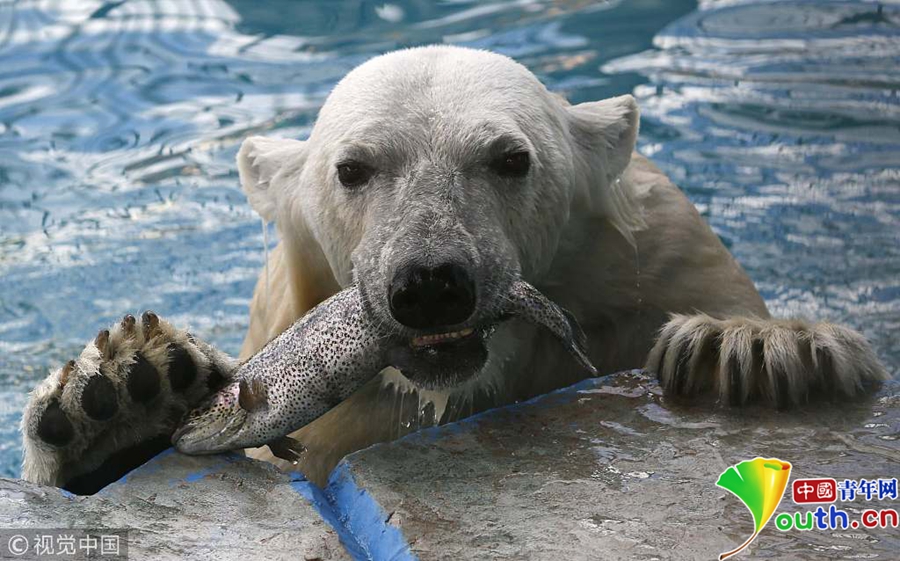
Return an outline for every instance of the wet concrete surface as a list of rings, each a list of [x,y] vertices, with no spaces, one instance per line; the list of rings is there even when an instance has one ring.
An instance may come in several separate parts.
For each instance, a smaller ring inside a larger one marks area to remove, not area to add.
[[[413,553],[423,559],[711,559],[741,543],[754,532],[751,514],[736,497],[715,485],[719,475],[731,465],[758,456],[779,458],[793,463],[792,477],[880,478],[900,476],[900,392],[896,383],[883,389],[876,397],[856,404],[823,404],[788,413],[762,409],[722,410],[709,404],[686,407],[664,402],[655,383],[644,374],[636,372],[592,380],[524,404],[492,411],[455,424],[423,431],[396,442],[373,447],[348,457],[333,477],[331,488],[346,487],[348,478],[381,506],[386,522],[402,531]],[[900,544],[896,529],[779,531],[771,520],[755,542],[737,558],[820,559],[896,559]],[[864,508],[897,507],[898,501],[866,502],[836,503],[857,519]],[[814,510],[792,504],[789,487],[777,512]]]
[[[872,398],[853,404],[821,404],[788,413],[756,408],[723,409],[711,404],[681,405],[664,401],[654,380],[636,371],[590,380],[529,402],[494,410],[454,424],[430,429],[352,454],[336,469],[326,490],[319,490],[300,477],[277,472],[272,466],[235,455],[191,457],[168,451],[92,497],[75,497],[59,490],[7,479],[0,480],[0,528],[127,528],[130,559],[606,559],[711,559],[743,542],[754,531],[750,513],[736,497],[714,484],[727,467],[759,455],[792,462],[791,480],[803,477],[846,479],[897,477],[900,473],[900,384],[893,381]],[[738,559],[897,559],[900,543],[896,528],[778,531],[771,520],[757,539]],[[862,501],[836,503],[856,520],[865,508],[898,508],[900,501]],[[810,512],[814,507],[793,505],[789,488],[777,512]]]
[[[0,527],[26,530],[61,528],[106,529],[127,529],[127,553],[129,559],[175,560],[188,559],[242,560],[263,558],[273,560],[350,559],[332,526],[323,520],[316,508],[299,494],[307,483],[277,471],[273,466],[234,455],[190,457],[169,450],[92,497],[75,497],[57,489],[6,479],[0,480]]]

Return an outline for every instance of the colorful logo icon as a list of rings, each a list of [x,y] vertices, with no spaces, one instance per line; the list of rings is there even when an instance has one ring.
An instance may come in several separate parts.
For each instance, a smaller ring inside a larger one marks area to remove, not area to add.
[[[772,516],[780,503],[787,485],[792,465],[779,459],[758,457],[752,460],[743,461],[725,470],[720,476],[716,485],[730,492],[740,499],[749,510],[754,520],[754,532],[745,542],[735,549],[719,555],[719,561],[723,561],[745,549],[757,536]]]
[[[798,479],[792,482],[792,498],[795,504],[805,504],[826,503],[835,502],[837,486],[836,480],[832,478],[819,478],[817,479]]]

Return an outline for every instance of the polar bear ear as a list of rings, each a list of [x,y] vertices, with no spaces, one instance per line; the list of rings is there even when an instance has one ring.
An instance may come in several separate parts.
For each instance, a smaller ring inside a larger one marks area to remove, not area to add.
[[[634,244],[633,232],[641,229],[645,225],[639,203],[635,200],[631,191],[619,179],[630,161],[635,147],[639,126],[639,110],[635,99],[629,94],[605,100],[574,105],[567,108],[571,132],[573,136],[579,170],[578,179],[581,184],[578,189],[586,196],[591,209],[595,213],[605,215],[627,240]]]
[[[281,196],[277,182],[272,181],[275,176],[289,169],[300,169],[306,158],[305,141],[270,138],[256,136],[247,138],[242,144],[237,156],[237,164],[242,187],[252,208],[267,222],[276,222]]]
[[[611,179],[621,174],[630,161],[636,142],[639,126],[639,110],[635,100],[630,94],[604,100],[579,104],[569,107],[573,134],[578,142],[589,149],[595,157],[599,157],[604,165],[604,173]]]
[[[257,137],[250,137],[243,142],[237,156],[237,163],[242,187],[252,207],[265,221],[277,223],[280,239],[276,248],[266,258],[266,267],[257,280],[251,305],[250,325],[242,347],[241,357],[247,358],[256,352],[314,306],[340,290],[328,260],[305,218],[302,206],[297,204],[300,187],[300,176],[308,156],[307,142],[302,141]]]

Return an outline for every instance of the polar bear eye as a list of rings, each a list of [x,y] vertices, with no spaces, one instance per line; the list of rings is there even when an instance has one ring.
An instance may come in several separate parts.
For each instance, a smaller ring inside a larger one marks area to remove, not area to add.
[[[337,165],[338,179],[344,187],[351,188],[359,187],[368,181],[372,174],[372,169],[358,162],[351,161],[342,163]]]
[[[523,177],[528,173],[530,166],[530,158],[529,153],[524,151],[503,154],[491,162],[491,168],[500,175],[506,177]]]

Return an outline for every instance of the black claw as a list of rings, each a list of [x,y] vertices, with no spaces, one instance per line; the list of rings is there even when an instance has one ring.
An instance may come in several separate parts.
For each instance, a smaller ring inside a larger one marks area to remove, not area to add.
[[[95,345],[101,354],[101,355],[105,356],[106,350],[109,340],[110,335],[110,331],[105,329],[100,331],[95,339]]]
[[[60,387],[65,386],[72,371],[76,369],[76,364],[74,360],[69,360],[63,368],[59,379],[59,383]]]
[[[776,370],[770,371],[766,370],[771,378],[772,389],[775,401],[776,408],[779,410],[787,410],[795,403],[790,391],[790,386],[787,377],[787,373],[783,370]]]
[[[99,421],[107,420],[117,413],[118,409],[117,392],[112,382],[106,377],[102,375],[94,375],[87,383],[82,393],[81,402],[82,407],[87,415],[93,419]]]
[[[181,347],[176,345],[169,345],[168,352],[169,364],[168,366],[169,378],[172,389],[176,391],[183,391],[189,387],[195,380],[197,376],[197,369],[195,364],[188,351]]]
[[[733,356],[728,356],[726,364],[726,373],[729,377],[729,401],[732,406],[738,406],[743,405],[743,385],[741,371],[737,359]]]
[[[832,399],[839,394],[838,388],[835,382],[836,379],[834,365],[831,354],[821,347],[816,347],[817,366],[820,373],[822,388],[822,393]]]
[[[668,344],[663,345],[659,360],[656,366],[655,370],[657,377],[657,381],[663,383],[663,370],[668,349]],[[667,386],[665,389],[669,389]]]
[[[141,318],[144,335],[144,337],[148,339],[154,336],[159,325],[159,317],[153,312],[148,310],[143,313]]]
[[[761,397],[765,398],[768,390],[766,388],[766,372],[764,358],[764,342],[760,339],[754,339],[752,343],[751,352],[751,386],[748,400],[752,401],[757,398]]]
[[[145,403],[150,401],[158,395],[160,391],[160,379],[157,369],[140,353],[135,354],[135,361],[131,366],[127,376],[126,387],[133,401],[140,403]]]
[[[789,395],[786,381],[783,377],[783,372],[775,370],[770,372],[767,369],[771,382],[771,390],[774,403],[777,410],[785,410],[789,407],[790,403]]]
[[[126,314],[123,318],[121,325],[123,329],[126,333],[130,335],[133,331],[136,323],[134,316],[130,314]]]
[[[37,427],[37,434],[40,439],[54,446],[65,446],[74,436],[74,429],[72,423],[61,409],[58,400],[53,399],[42,414]]]
[[[691,358],[691,349],[689,343],[683,343],[678,352],[678,356],[673,374],[675,380],[674,395],[686,395],[687,391],[687,381],[689,377],[689,370],[688,366]]]

